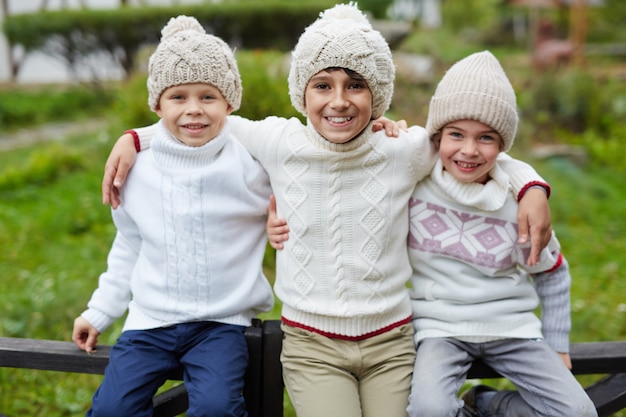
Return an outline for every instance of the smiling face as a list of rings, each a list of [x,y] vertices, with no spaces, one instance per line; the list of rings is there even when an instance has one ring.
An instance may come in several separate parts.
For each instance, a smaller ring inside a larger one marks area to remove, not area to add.
[[[201,146],[218,136],[224,126],[227,116],[232,112],[232,108],[226,101],[218,89],[210,84],[202,83],[194,83],[170,87],[163,91],[159,99],[156,111],[157,115],[162,118],[165,126],[172,135],[185,144],[194,147]]]
[[[319,72],[310,79],[305,89],[305,109],[308,118],[318,133],[330,142],[339,144],[348,142],[360,134],[370,122],[372,115],[372,94],[367,84],[363,78],[354,73],[349,75],[344,69],[327,69]]]
[[[474,120],[460,120],[449,123],[442,128],[439,149],[439,153],[445,170],[455,177],[459,182],[466,183],[474,182],[485,183],[489,180],[489,172],[493,167],[502,146],[502,140],[499,134],[489,126]]]

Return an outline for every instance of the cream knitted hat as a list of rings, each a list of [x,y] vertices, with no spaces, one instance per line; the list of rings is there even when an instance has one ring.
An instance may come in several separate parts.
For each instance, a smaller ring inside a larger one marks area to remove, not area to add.
[[[236,61],[230,48],[223,40],[215,36],[207,34],[196,18],[182,15],[171,19],[163,29],[160,43],[149,60],[149,71],[147,83],[149,95],[148,103],[151,109],[155,111],[160,97],[164,90],[170,87],[183,84],[198,83],[208,83],[217,88],[234,110],[238,109],[241,103],[242,89],[241,81]]]
[[[395,70],[390,49],[382,35],[372,27],[366,16],[359,10],[353,1],[348,4],[339,4],[321,13],[319,18],[305,29],[293,51],[288,82],[291,101],[296,110],[306,116],[304,97],[305,89],[312,76],[325,69],[333,67],[347,68],[363,76],[372,93],[372,118],[379,118],[388,109],[393,94]]]
[[[496,130],[503,139],[503,151],[507,151],[512,147],[517,129],[518,121],[515,92],[498,60],[488,51],[483,51],[469,56],[455,63],[446,73],[438,85],[434,95],[431,100],[426,127],[430,138],[447,124],[453,121],[465,119],[477,120]]]

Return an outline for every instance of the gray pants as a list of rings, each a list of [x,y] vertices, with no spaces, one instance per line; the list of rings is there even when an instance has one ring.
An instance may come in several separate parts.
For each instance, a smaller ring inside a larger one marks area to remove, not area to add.
[[[582,387],[548,344],[541,340],[510,339],[484,343],[468,343],[450,338],[429,338],[421,341],[418,346],[413,376],[409,405],[407,410],[410,417],[459,417],[463,402],[458,396],[458,392],[466,379],[467,373],[473,361],[479,358],[509,380],[517,387],[517,391],[498,391],[489,404],[489,410],[485,417],[557,416],[568,417],[578,417],[597,416],[596,408]]]

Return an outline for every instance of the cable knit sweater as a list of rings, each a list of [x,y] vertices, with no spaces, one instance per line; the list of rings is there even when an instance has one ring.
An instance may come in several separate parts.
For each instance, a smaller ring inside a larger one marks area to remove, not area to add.
[[[424,129],[416,126],[396,138],[387,138],[383,132],[372,133],[369,125],[359,136],[344,144],[335,144],[326,140],[309,125],[305,126],[298,120],[273,117],[254,122],[234,116],[229,116],[233,133],[268,172],[277,203],[277,216],[286,218],[290,228],[290,235],[283,251],[277,251],[275,293],[283,303],[282,316],[284,322],[334,337],[356,340],[380,333],[411,318],[411,308],[406,286],[411,274],[407,248],[409,198],[417,182],[429,174],[437,158]],[[503,157],[519,185],[518,192],[530,181],[543,181],[527,164]],[[153,129],[149,127],[136,130],[143,150],[148,144]]]
[[[250,325],[251,318],[273,306],[273,295],[269,284],[262,272],[262,261],[266,245],[265,227],[268,199],[271,191],[267,175],[260,166],[229,133],[227,122],[220,135],[201,147],[190,147],[175,140],[160,122],[156,125],[151,150],[140,154],[121,191],[122,206],[112,212],[118,231],[108,257],[108,270],[100,276],[99,285],[82,316],[101,332],[129,308],[124,330],[150,329],[179,323],[208,320],[239,325]]]
[[[482,342],[505,338],[542,338],[542,324],[534,312],[541,298],[543,328],[547,342],[558,352],[568,352],[570,323],[569,306],[570,277],[567,264],[560,254],[560,246],[555,237],[543,251],[538,265],[531,267],[524,265],[530,250],[529,245],[520,246],[517,242],[517,203],[511,192],[509,177],[497,163],[490,174],[492,179],[484,185],[476,183],[461,184],[442,168],[442,162],[438,161],[431,176],[417,186],[410,202],[410,220],[409,255],[413,268],[411,296],[417,341],[430,337],[453,337],[472,342]]]

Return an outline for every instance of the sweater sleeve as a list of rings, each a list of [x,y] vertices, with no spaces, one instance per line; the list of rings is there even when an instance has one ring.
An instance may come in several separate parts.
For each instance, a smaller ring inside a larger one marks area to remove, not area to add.
[[[120,207],[113,212],[118,231],[108,256],[107,263],[107,271],[100,275],[98,285],[87,305],[87,309],[80,315],[100,332],[106,330],[114,321],[125,313],[131,298],[130,282],[132,271],[137,260],[139,235],[135,233],[125,235],[120,232],[122,224],[127,222],[123,207]]]
[[[295,118],[288,119],[274,116],[270,116],[262,120],[254,121],[239,116],[231,115],[228,118],[229,128],[231,133],[238,141],[242,143],[248,152],[268,171],[277,163],[276,159],[276,146],[285,141],[288,136],[287,132],[290,128],[302,128],[301,122]]]
[[[501,152],[498,157],[498,162],[502,168],[507,174],[509,176],[512,189],[516,196],[517,201],[521,200],[525,192],[532,186],[542,186],[546,191],[548,198],[550,195],[550,186],[536,171],[531,165],[519,160],[511,158],[508,154]]]
[[[439,158],[439,154],[436,146],[429,138],[427,132],[423,127],[417,126],[411,126],[409,129],[409,134],[413,140],[412,143],[415,147],[415,151],[413,154],[417,156],[410,165],[410,169],[415,171],[417,180],[420,181],[431,174],[432,170]],[[410,152],[409,155],[413,155]]]
[[[556,352],[563,353],[569,353],[569,335],[571,328],[570,305],[570,294],[571,278],[567,261],[561,256],[562,261],[559,267],[553,270],[533,275],[535,287],[541,301],[541,317],[543,333],[545,340]]]
[[[135,139],[136,148],[138,152],[143,151],[150,148],[150,144],[153,137],[155,133],[158,122],[154,124],[149,126],[139,128],[135,128],[126,132],[132,134]],[[137,143],[139,144],[139,148],[137,148]]]

